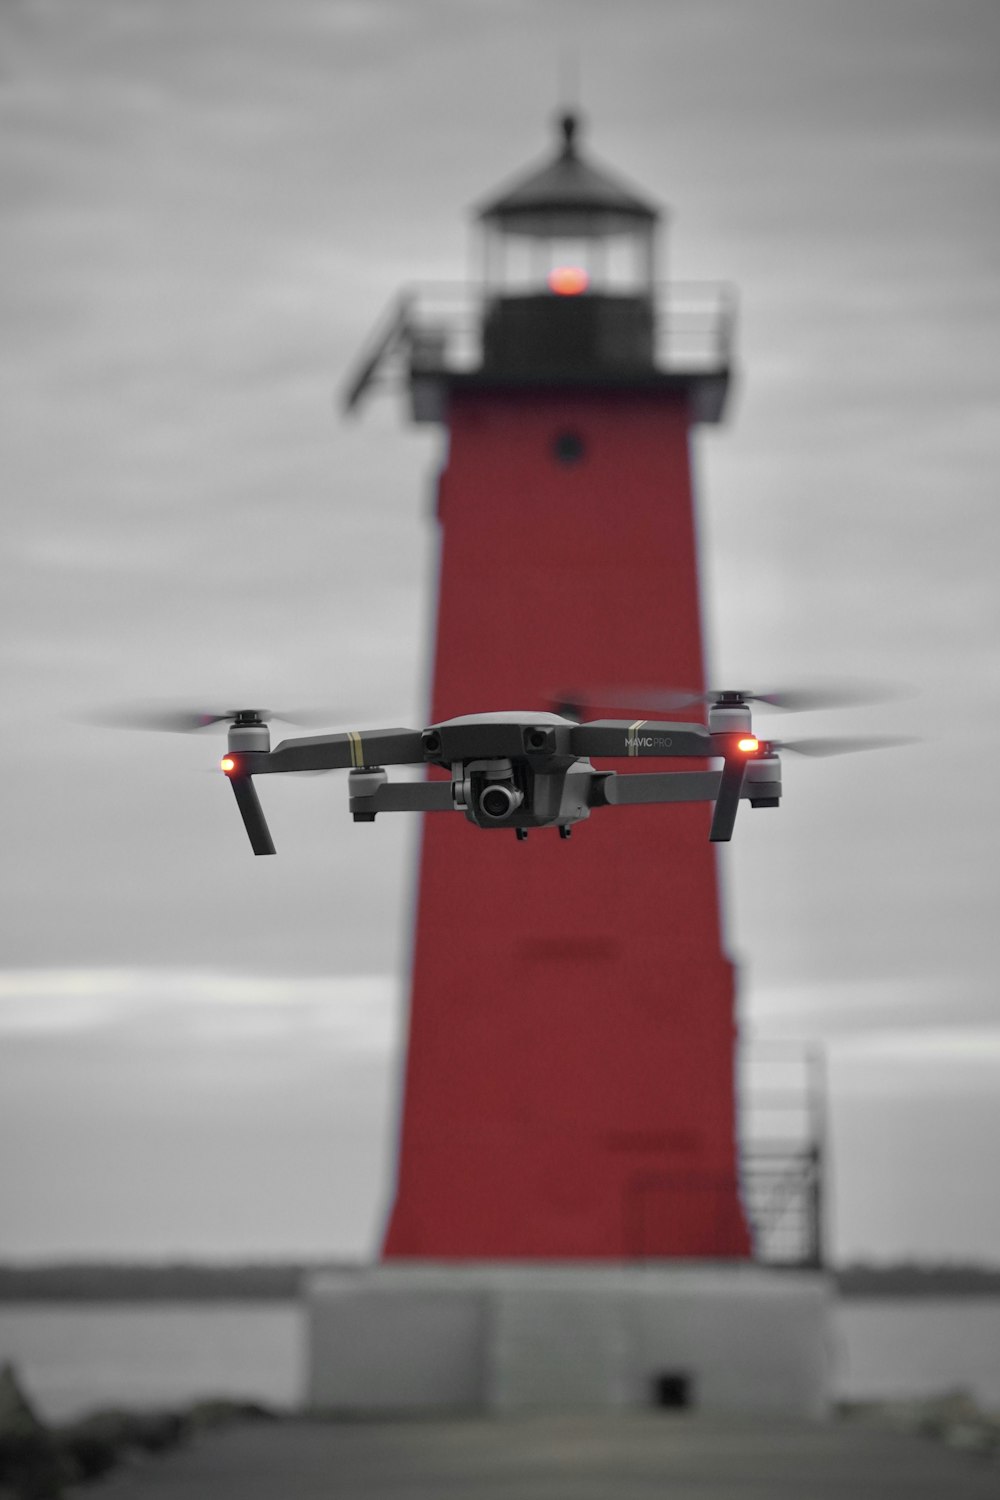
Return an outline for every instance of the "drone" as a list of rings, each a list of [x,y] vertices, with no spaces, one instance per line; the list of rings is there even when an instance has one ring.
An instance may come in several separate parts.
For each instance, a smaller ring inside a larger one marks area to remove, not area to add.
[[[778,808],[782,796],[780,750],[822,756],[898,742],[879,739],[762,740],[753,731],[750,704],[758,702],[781,708],[827,707],[850,700],[824,692],[755,693],[731,690],[701,694],[661,693],[647,713],[708,704],[707,723],[655,718],[582,720],[578,702],[561,700],[558,712],[532,710],[479,713],[447,719],[420,730],[400,727],[321,734],[283,740],[271,747],[268,710],[251,709],[131,716],[129,726],[190,730],[228,722],[227,750],[220,767],[231,785],[254,855],[276,853],[254,782],[263,775],[348,770],[348,807],[355,822],[373,822],[380,812],[460,812],[479,829],[513,831],[520,842],[534,829],[556,828],[562,840],[594,810],[609,807],[698,802],[713,803],[709,840],[716,843],[730,841],[741,799],[754,808]],[[620,773],[594,767],[592,757],[602,760],[666,759],[721,761],[721,768]],[[390,781],[386,766],[432,767],[426,781]],[[616,698],[603,694],[602,703],[614,705]]]

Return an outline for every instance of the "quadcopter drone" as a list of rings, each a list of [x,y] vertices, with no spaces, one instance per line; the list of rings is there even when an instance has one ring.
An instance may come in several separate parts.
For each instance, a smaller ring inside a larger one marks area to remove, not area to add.
[[[822,756],[889,742],[870,739],[761,740],[753,733],[750,704],[756,701],[783,708],[830,707],[829,694],[729,691],[704,694],[659,694],[659,709],[708,703],[708,723],[647,718],[580,720],[575,704],[562,704],[563,712],[496,712],[454,717],[424,729],[392,728],[325,734],[283,740],[272,748],[266,710],[253,709],[151,716],[129,720],[133,726],[190,730],[228,722],[228,744],[220,766],[230,783],[255,856],[276,853],[253,780],[267,774],[349,770],[349,811],[356,822],[373,822],[382,811],[459,812],[480,829],[513,830],[520,841],[533,829],[555,827],[563,839],[596,808],[699,801],[714,804],[709,837],[712,842],[730,841],[740,800],[748,800],[752,808],[779,806],[781,795],[780,749]],[[640,758],[721,761],[721,768],[622,774],[594,767],[591,758],[630,760]],[[419,782],[390,782],[386,766],[427,765],[449,774]]]

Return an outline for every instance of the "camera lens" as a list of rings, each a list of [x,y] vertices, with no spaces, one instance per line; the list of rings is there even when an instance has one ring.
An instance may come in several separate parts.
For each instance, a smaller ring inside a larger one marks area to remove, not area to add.
[[[486,788],[480,797],[480,808],[485,815],[493,819],[499,820],[508,816],[515,806],[515,797],[513,791],[507,786],[494,785]]]
[[[520,807],[524,801],[524,793],[511,782],[493,782],[485,784],[478,797],[478,809],[481,816],[487,820],[497,822],[505,820]]]

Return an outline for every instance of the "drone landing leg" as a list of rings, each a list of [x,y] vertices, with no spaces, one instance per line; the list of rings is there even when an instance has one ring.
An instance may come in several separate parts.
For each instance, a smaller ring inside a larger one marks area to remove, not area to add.
[[[273,855],[276,851],[251,777],[230,775],[229,779],[255,855]]]
[[[746,760],[742,756],[738,759],[725,759],[709,837],[711,842],[722,842],[731,840],[743,785],[746,768]]]

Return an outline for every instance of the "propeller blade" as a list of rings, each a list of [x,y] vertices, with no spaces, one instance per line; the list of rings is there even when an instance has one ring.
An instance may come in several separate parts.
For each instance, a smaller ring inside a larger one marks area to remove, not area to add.
[[[322,707],[295,707],[285,710],[273,710],[273,717],[285,723],[305,727],[311,726],[322,727],[330,727],[350,723],[357,715],[340,707],[320,706]]]
[[[339,709],[305,709],[276,710],[247,708],[233,709],[204,708],[157,703],[129,705],[84,714],[83,721],[99,727],[178,733],[194,733],[217,724],[234,722],[239,716],[251,716],[261,723],[268,723],[274,718],[290,724],[305,726],[312,724],[320,725],[343,721],[345,714]]]
[[[569,691],[553,695],[547,701],[547,710],[561,717],[580,722],[583,715],[582,699],[580,694]]]
[[[238,711],[214,711],[183,707],[151,706],[134,706],[95,712],[84,716],[84,720],[99,727],[177,733],[193,733],[217,723],[224,723],[235,719]],[[272,715],[262,710],[255,711],[262,722],[267,722]]]
[[[917,737],[861,736],[857,737],[835,736],[831,737],[815,737],[786,741],[767,741],[768,745],[774,750],[782,753],[786,751],[808,757],[821,758],[875,749],[899,747],[919,742]]]
[[[905,696],[908,688],[857,680],[846,680],[823,684],[797,686],[760,692],[748,689],[700,690],[685,688],[665,688],[648,685],[617,685],[565,694],[558,699],[560,711],[573,710],[572,716],[579,718],[586,707],[632,709],[637,712],[656,713],[677,713],[699,704],[716,704],[728,697],[750,703],[761,703],[784,711],[798,712],[871,705]]]
[[[276,851],[251,777],[232,775],[228,777],[232,786],[241,815],[255,855],[273,855]]]
[[[633,709],[639,712],[666,713],[678,712],[697,704],[708,701],[708,696],[695,690],[665,689],[648,686],[615,686],[567,692],[552,697],[554,711],[579,721],[586,711],[603,708]]]
[[[747,695],[751,700],[786,711],[799,712],[874,705],[902,696],[905,690],[889,684],[849,680],[824,684],[807,685]]]

